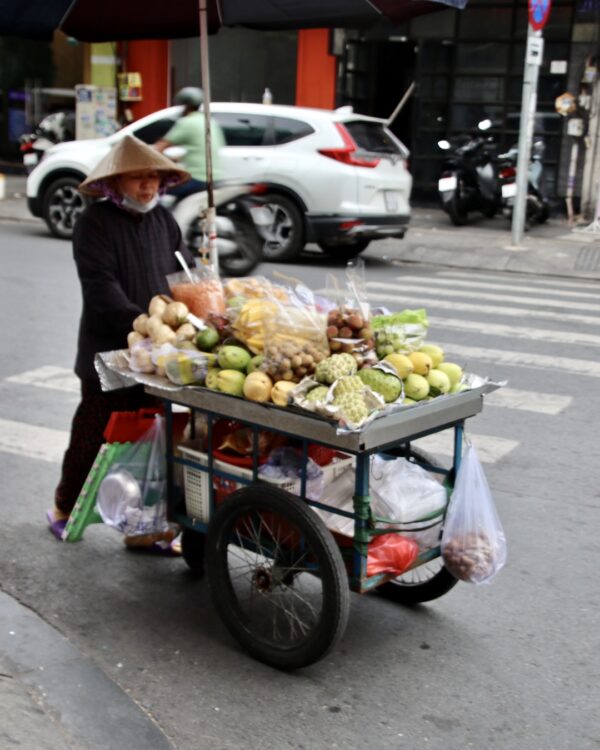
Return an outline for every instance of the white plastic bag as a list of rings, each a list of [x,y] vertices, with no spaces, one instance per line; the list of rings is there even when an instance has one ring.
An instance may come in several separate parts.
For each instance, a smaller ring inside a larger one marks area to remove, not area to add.
[[[441,549],[444,563],[449,572],[458,579],[478,584],[489,583],[505,564],[506,558],[506,539],[485,475],[474,446],[467,444],[459,469],[444,525],[442,536]]]

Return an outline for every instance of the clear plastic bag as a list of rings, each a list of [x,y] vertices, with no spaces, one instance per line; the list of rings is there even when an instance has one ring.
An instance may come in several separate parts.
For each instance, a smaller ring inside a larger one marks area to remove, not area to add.
[[[474,446],[467,444],[459,469],[446,517],[442,535],[441,550],[445,566],[453,576],[461,580],[478,584],[489,583],[505,564],[506,558],[506,538],[485,475]]]
[[[172,528],[167,520],[165,436],[164,418],[156,414],[152,425],[143,436],[122,453],[101,482],[97,494],[97,508],[103,522],[128,536],[142,536],[167,532]]]
[[[258,473],[259,477],[267,481],[272,480],[282,480],[287,479],[300,480],[303,472],[303,459],[301,451],[289,446],[284,446],[271,451],[267,462],[259,468]],[[317,501],[321,498],[324,487],[324,473],[320,466],[309,457],[306,462],[306,495],[308,499]]]
[[[190,269],[192,282],[185,271],[177,272],[166,277],[173,299],[186,305],[192,314],[205,321],[209,321],[214,318],[219,319],[224,315],[226,307],[225,302],[225,295],[222,282],[214,272],[205,265]]]

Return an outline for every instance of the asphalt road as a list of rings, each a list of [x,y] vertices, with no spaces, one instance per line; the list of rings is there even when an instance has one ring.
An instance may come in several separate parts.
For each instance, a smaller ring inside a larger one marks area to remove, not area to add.
[[[206,583],[193,581],[181,559],[147,558],[126,552],[117,533],[101,525],[87,529],[82,543],[58,544],[45,528],[44,510],[51,505],[62,449],[77,400],[71,376],[80,300],[69,244],[48,238],[42,226],[0,224],[0,306],[3,321],[0,366],[0,469],[3,479],[0,536],[0,588],[45,618],[96,664],[154,718],[176,749],[228,750],[260,746],[266,750],[330,748],[416,749],[591,750],[600,747],[598,672],[600,631],[597,582],[600,467],[597,448],[597,416],[600,412],[599,321],[598,282],[393,264],[389,245],[366,252],[367,287],[372,303],[394,308],[425,306],[431,319],[429,338],[471,371],[509,382],[469,425],[469,434],[480,451],[510,546],[507,566],[490,586],[459,585],[439,601],[408,609],[374,596],[352,596],[350,619],[341,645],[321,662],[291,675],[277,672],[256,662],[240,650],[225,631],[210,603]],[[306,282],[311,288],[325,290],[329,271],[343,281],[343,269],[316,255],[296,265],[276,269]],[[257,271],[271,275],[275,268],[265,264]],[[434,449],[443,454],[447,447],[439,440]]]

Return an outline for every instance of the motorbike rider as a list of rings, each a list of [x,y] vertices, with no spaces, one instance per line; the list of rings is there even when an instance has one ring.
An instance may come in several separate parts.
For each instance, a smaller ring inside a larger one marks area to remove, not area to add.
[[[185,169],[192,175],[192,179],[169,190],[169,193],[181,199],[189,195],[206,189],[205,116],[200,110],[204,101],[203,89],[191,86],[182,88],[175,97],[175,103],[183,105],[183,112],[181,116],[161,140],[154,143],[154,148],[161,152],[172,146],[180,146],[185,148],[185,153],[181,160]],[[213,178],[218,179],[219,175],[219,151],[225,144],[225,139],[221,128],[215,120],[211,118],[211,131]]]

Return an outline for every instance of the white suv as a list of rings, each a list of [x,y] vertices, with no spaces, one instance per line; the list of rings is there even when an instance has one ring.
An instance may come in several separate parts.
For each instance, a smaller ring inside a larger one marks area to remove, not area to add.
[[[371,240],[386,237],[403,237],[410,215],[409,201],[412,179],[406,167],[407,149],[390,131],[383,120],[355,114],[347,107],[332,111],[291,106],[244,103],[212,103],[211,112],[224,131],[227,144],[221,154],[221,169],[229,182],[261,182],[267,186],[265,199],[274,219],[264,246],[264,260],[289,261],[296,257],[307,242],[317,242],[326,253],[345,259],[353,257],[365,249]],[[181,113],[181,107],[171,107],[146,116],[106,138],[62,143],[50,148],[27,180],[28,205],[32,214],[45,220],[51,232],[57,237],[70,238],[75,220],[86,205],[76,186],[126,133],[152,144],[164,135]]]

